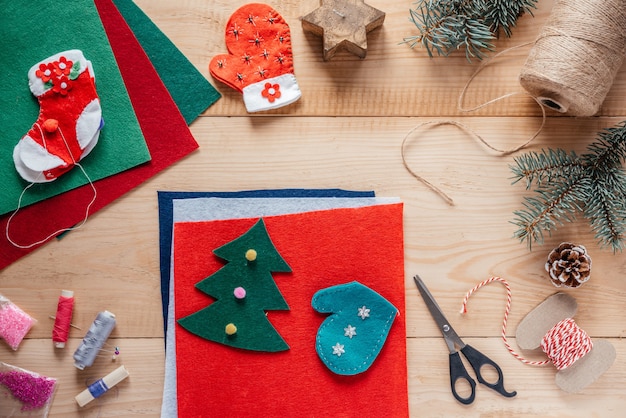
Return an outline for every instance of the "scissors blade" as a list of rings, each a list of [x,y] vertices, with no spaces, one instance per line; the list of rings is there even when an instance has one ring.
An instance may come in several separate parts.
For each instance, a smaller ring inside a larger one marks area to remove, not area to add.
[[[450,353],[455,353],[465,347],[465,345],[447,320],[441,309],[432,295],[422,280],[418,275],[414,275],[414,280],[420,293],[439,328],[442,333],[448,347]]]

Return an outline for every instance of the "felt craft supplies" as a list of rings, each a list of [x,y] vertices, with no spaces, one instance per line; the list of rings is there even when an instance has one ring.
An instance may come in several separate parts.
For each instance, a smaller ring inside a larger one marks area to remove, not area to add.
[[[264,218],[276,247],[293,270],[293,286],[281,284],[280,289],[290,307],[290,311],[268,312],[268,317],[290,346],[289,350],[271,354],[241,351],[211,343],[211,350],[198,350],[198,344],[210,344],[178,328],[176,332],[177,392],[178,416],[192,416],[210,408],[215,415],[250,415],[251,411],[262,411],[267,416],[285,416],[301,414],[303,410],[322,415],[331,413],[348,415],[358,413],[356,406],[338,394],[343,393],[349,384],[351,396],[358,400],[358,410],[382,411],[391,416],[408,416],[407,403],[404,322],[401,315],[392,328],[382,351],[367,373],[367,378],[334,375],[320,361],[314,346],[315,333],[323,319],[311,309],[311,297],[318,290],[334,284],[340,272],[349,270],[361,283],[373,288],[396,306],[404,308],[401,205],[393,204],[354,209],[340,209]],[[205,272],[217,271],[222,263],[208,257],[195,257],[200,248],[216,248],[240,235],[252,226],[254,219],[242,219],[208,222],[179,222],[174,225],[174,255],[175,309],[177,319],[206,304],[206,297],[192,287],[199,277],[207,277]],[[285,396],[285,381],[307,383],[289,386],[289,396]],[[206,387],[216,388],[212,396],[207,396]],[[223,402],[236,397],[237,402]],[[276,277],[277,284],[286,282]]]
[[[256,112],[279,108],[297,101],[302,96],[294,73],[294,69],[290,29],[283,17],[268,5],[252,2],[241,7],[232,14],[226,26],[225,37],[228,54],[221,54],[213,57],[209,65],[211,75],[228,86],[242,93],[247,112]]]
[[[37,373],[14,366],[0,362],[0,416],[5,417],[31,417],[29,418],[47,417],[55,391],[57,383],[56,379],[49,377],[43,376]]]
[[[323,37],[323,60],[327,61],[333,58],[337,51],[344,49],[362,59],[366,57],[367,51],[367,33],[381,26],[385,18],[385,13],[368,5],[362,0],[321,0],[321,6],[302,18],[302,26],[304,30]]]
[[[129,376],[129,373],[126,368],[122,365],[102,378],[93,383],[86,389],[74,398],[80,407],[83,407],[95,399],[103,395],[112,388],[121,382]]]
[[[9,346],[14,350],[17,350],[22,340],[36,322],[37,321],[21,309],[7,298],[0,294],[0,338],[6,341]]]
[[[163,300],[166,329],[166,365],[162,412],[162,417],[178,416],[176,393],[176,363],[174,307],[174,275],[172,270],[172,230],[174,222],[194,222],[207,220],[258,217],[332,209],[342,207],[359,207],[387,203],[396,203],[400,201],[396,198],[376,198],[372,191],[352,191],[337,189],[268,189],[233,192],[159,192],[159,225]]]
[[[75,361],[74,366],[81,370],[92,365],[99,352],[115,327],[116,322],[114,314],[108,311],[103,311],[98,313],[87,333],[73,355]]]

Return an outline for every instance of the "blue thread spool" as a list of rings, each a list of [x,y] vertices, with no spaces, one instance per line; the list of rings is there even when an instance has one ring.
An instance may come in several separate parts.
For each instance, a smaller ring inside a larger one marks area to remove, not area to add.
[[[81,344],[76,350],[73,356],[75,361],[74,366],[81,370],[92,365],[99,352],[111,333],[116,323],[114,314],[108,311],[104,311],[99,313],[90,327]]]

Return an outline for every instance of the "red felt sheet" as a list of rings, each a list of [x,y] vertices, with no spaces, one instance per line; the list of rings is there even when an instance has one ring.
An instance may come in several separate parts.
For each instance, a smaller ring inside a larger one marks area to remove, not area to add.
[[[276,248],[292,269],[292,273],[276,273],[272,276],[289,305],[290,311],[271,311],[266,314],[291,349],[276,353],[254,352],[225,346],[201,338],[176,325],[176,356],[178,413],[180,417],[227,416],[265,417],[273,416],[292,417],[408,417],[406,348],[402,203],[353,209],[340,209],[264,218],[268,232]],[[357,280],[388,299],[400,312],[392,327],[386,343],[373,365],[364,373],[352,376],[338,376],[327,369],[318,357],[315,348],[316,333],[325,316],[314,311],[310,304],[313,294],[320,289]],[[240,236],[255,223],[256,219],[178,223],[174,227],[175,318],[179,319],[208,306],[213,299],[195,288],[195,284],[217,271],[224,263],[211,252],[216,248]]]
[[[94,0],[123,78],[140,126],[143,133],[152,158],[150,162],[94,183],[97,191],[97,197],[91,208],[91,215],[135,187],[196,149],[198,145],[188,128],[187,124],[160,78],[129,27],[111,0]],[[89,184],[21,209],[10,222],[10,236],[17,244],[26,245],[38,241],[56,231],[76,225],[84,219],[85,210],[94,194]],[[5,232],[10,213],[0,218],[0,229],[4,233],[0,234],[0,270],[43,244],[26,249],[17,248],[8,241]]]

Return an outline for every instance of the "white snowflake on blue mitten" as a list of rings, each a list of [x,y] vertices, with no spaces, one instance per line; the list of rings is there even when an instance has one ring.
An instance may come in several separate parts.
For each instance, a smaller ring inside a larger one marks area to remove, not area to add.
[[[325,319],[318,330],[316,338],[316,350],[320,358],[327,367],[336,374],[345,375],[354,375],[366,371],[372,364],[380,352],[386,340],[393,322],[399,310],[378,293],[358,282],[354,282],[333,286],[316,292],[312,299],[312,308],[321,313],[332,313],[329,317]]]

